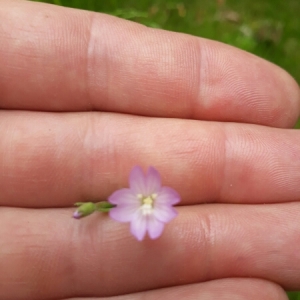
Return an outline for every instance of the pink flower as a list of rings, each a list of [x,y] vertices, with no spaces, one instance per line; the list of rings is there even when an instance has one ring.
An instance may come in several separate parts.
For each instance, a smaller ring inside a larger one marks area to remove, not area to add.
[[[108,199],[108,201],[116,206],[109,211],[110,217],[119,222],[131,222],[131,232],[140,242],[145,236],[147,231],[151,239],[156,239],[161,235],[165,224],[173,219],[179,213],[172,207],[180,201],[180,196],[176,191],[169,187],[161,187],[161,179],[157,170],[150,166],[147,173],[145,176],[140,166],[136,166],[131,171],[129,179],[129,184],[130,188],[125,188],[115,191]]]

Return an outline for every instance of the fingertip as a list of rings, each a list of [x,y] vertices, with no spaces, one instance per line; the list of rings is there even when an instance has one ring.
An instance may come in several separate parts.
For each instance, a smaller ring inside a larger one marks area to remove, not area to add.
[[[199,48],[201,48],[201,66],[200,85],[198,101],[199,105],[195,109],[194,115],[204,115],[203,119],[209,120],[214,119],[221,121],[251,123],[282,128],[292,128],[297,121],[300,111],[300,100],[299,87],[296,81],[287,71],[272,63],[250,53],[222,43],[203,39],[199,39]]]
[[[296,123],[300,116],[300,90],[299,86],[297,82],[289,73],[282,69],[281,68],[277,78],[281,79],[284,89],[285,101],[281,103],[283,107],[279,110],[283,113],[281,113],[278,122],[279,127],[286,128],[290,128],[294,127]]]

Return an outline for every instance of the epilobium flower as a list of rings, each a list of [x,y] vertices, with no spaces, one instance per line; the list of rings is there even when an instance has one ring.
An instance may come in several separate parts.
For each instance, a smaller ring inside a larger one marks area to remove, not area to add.
[[[145,176],[140,166],[136,166],[131,171],[129,179],[129,184],[130,188],[123,188],[113,193],[108,199],[108,201],[116,206],[109,211],[110,217],[119,222],[131,222],[131,232],[140,242],[145,236],[147,231],[151,239],[156,239],[161,235],[165,224],[173,219],[179,213],[172,207],[180,201],[180,196],[176,191],[169,187],[162,187],[159,172],[152,167],[149,168],[147,173]]]

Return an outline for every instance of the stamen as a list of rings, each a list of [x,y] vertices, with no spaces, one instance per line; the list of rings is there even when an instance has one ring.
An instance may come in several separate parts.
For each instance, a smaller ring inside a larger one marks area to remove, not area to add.
[[[145,204],[152,206],[153,204],[153,199],[150,197],[146,197],[148,198],[144,198],[142,201],[144,205]]]
[[[153,210],[153,203],[154,201],[152,197],[150,196],[148,197],[146,197],[142,199],[142,205],[141,207],[143,216],[144,215],[148,215],[152,214]]]

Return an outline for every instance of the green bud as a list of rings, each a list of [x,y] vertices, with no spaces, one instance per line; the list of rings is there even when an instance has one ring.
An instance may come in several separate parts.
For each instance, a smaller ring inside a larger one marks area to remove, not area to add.
[[[73,216],[75,219],[79,219],[89,215],[96,211],[97,210],[96,205],[95,203],[91,202],[81,202],[79,203],[75,203],[75,206],[78,206],[78,209],[74,212]]]

